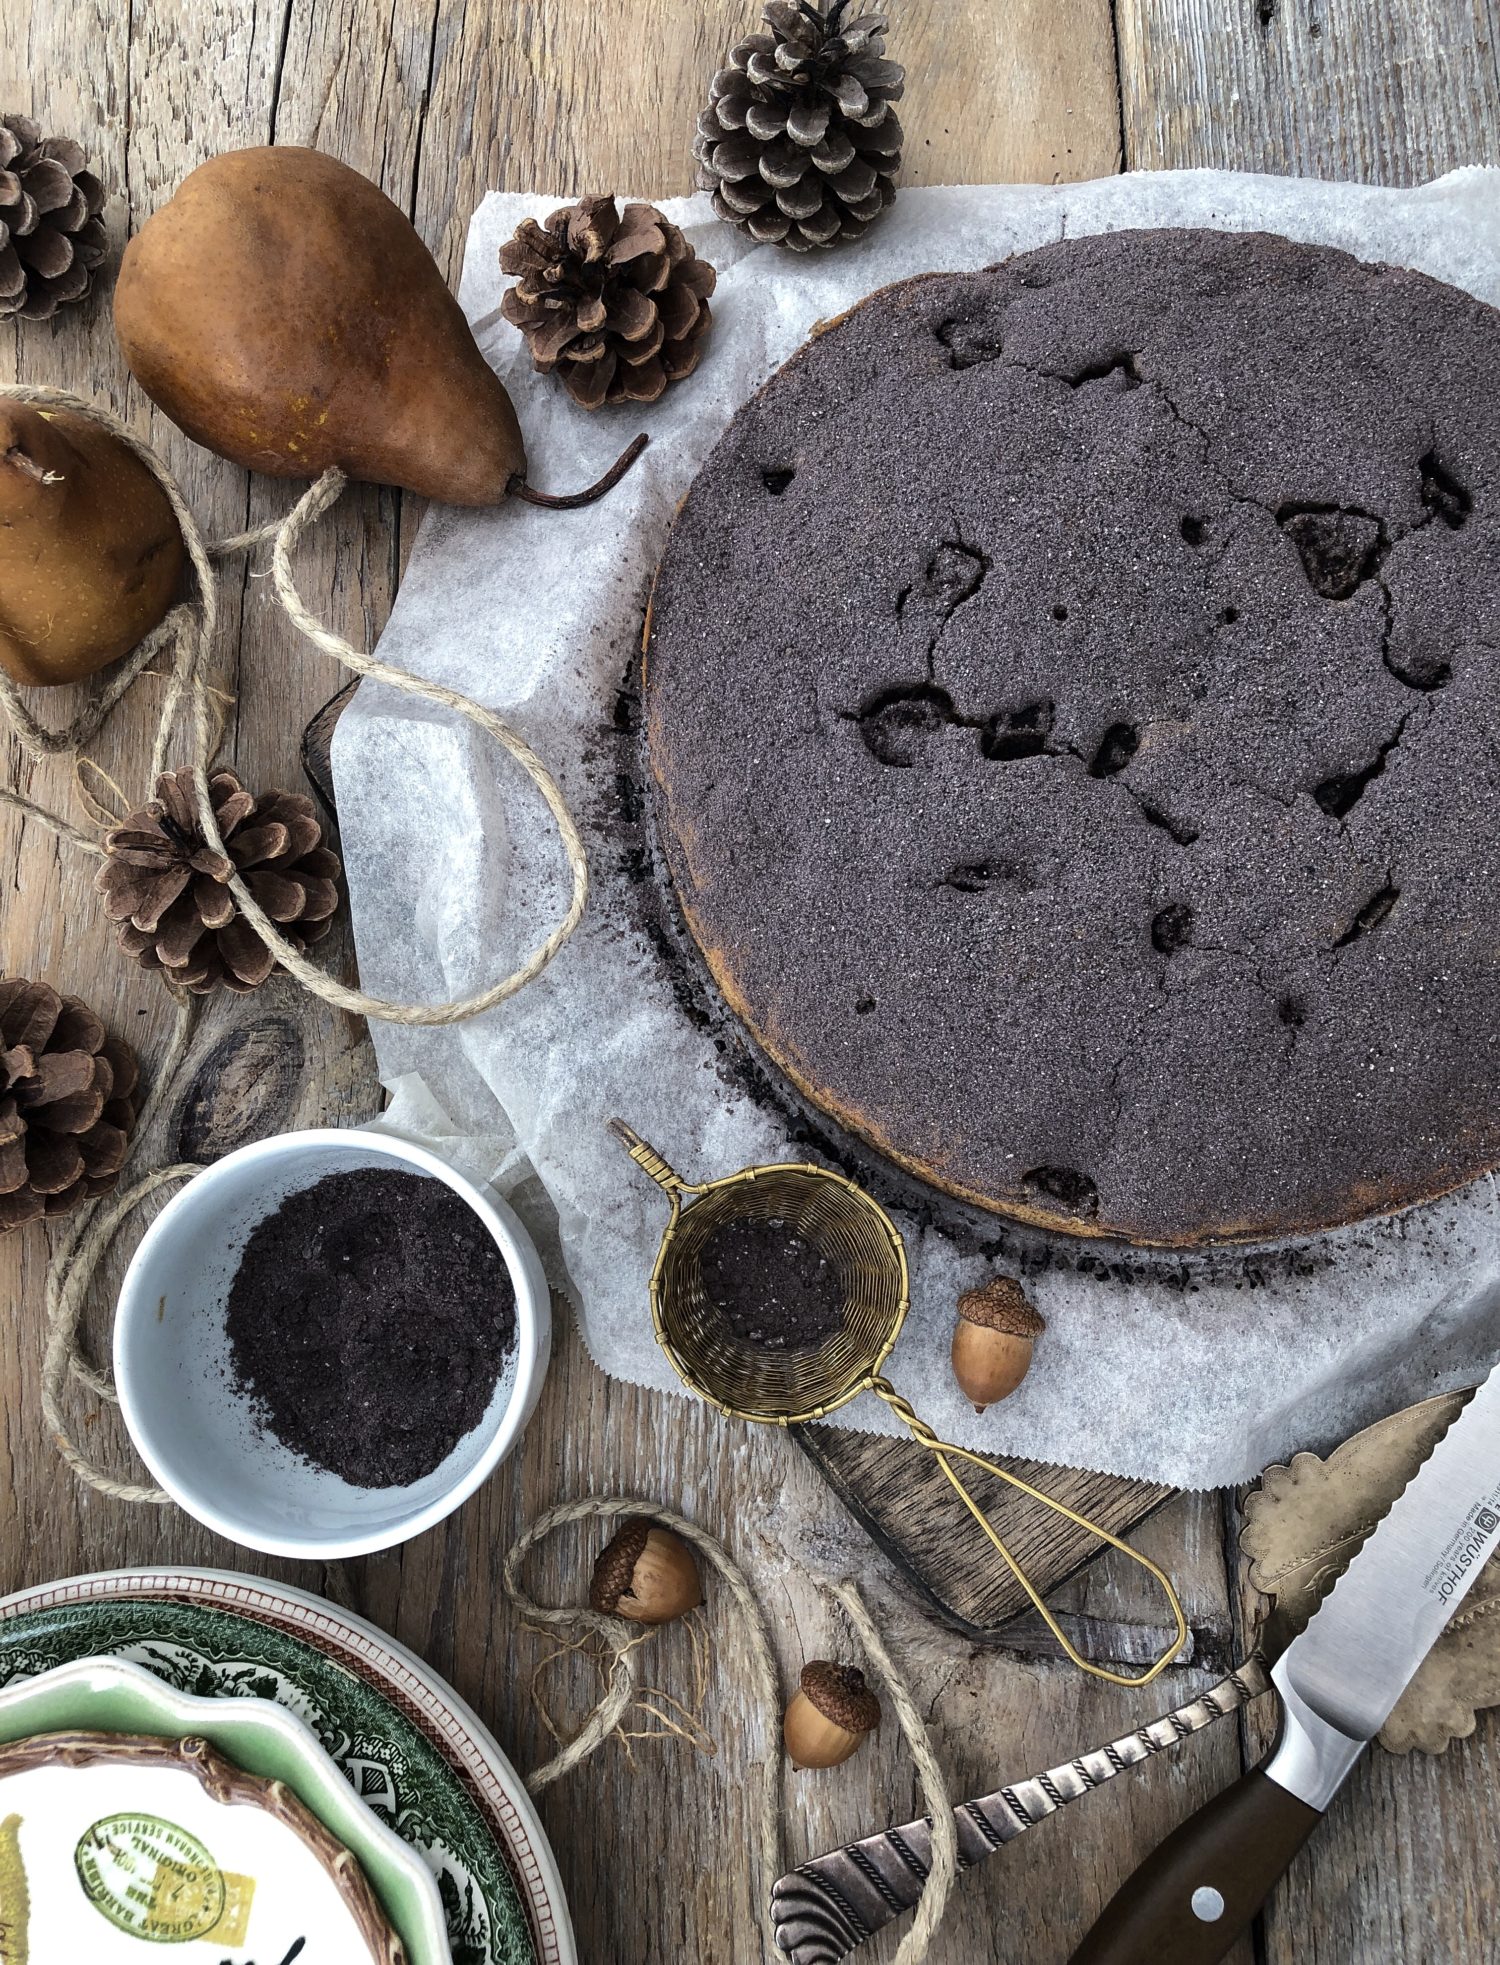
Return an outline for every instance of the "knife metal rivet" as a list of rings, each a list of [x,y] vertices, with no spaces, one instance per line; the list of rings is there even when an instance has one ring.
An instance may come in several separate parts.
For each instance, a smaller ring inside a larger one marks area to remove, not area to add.
[[[1212,1923],[1221,1918],[1225,1909],[1225,1900],[1217,1889],[1207,1886],[1201,1886],[1192,1893],[1191,1908],[1196,1918],[1205,1923]]]

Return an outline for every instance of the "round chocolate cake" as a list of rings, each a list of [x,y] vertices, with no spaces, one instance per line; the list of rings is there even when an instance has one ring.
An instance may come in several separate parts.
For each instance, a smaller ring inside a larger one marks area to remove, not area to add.
[[[724,995],[766,1052],[810,1100],[922,1178],[989,1209],[1060,1229],[1174,1246],[1311,1232],[1435,1196],[1500,1162],[1500,313],[1426,277],[1266,236],[1156,230],[1064,241],[976,274],[926,276],[880,292],[810,342],[736,417],[685,499],[657,577],[645,656],[647,734],[664,850],[687,923]]]

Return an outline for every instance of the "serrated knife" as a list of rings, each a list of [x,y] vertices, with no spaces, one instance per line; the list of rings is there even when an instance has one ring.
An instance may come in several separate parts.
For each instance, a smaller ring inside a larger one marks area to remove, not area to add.
[[[1216,1965],[1245,1930],[1377,1732],[1500,1539],[1500,1376],[1497,1370],[1476,1392],[1271,1672],[1282,1706],[1281,1730],[1267,1759],[1181,1825],[1122,1886],[1074,1956],[1071,1965]]]

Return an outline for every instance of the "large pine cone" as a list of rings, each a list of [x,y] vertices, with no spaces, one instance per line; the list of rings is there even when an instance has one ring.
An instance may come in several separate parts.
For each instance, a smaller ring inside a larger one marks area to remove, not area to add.
[[[904,69],[883,57],[885,20],[871,13],[848,18],[846,0],[820,0],[818,5],[771,0],[762,16],[770,31],[752,34],[731,50],[726,67],[713,77],[709,104],[699,117],[694,147],[701,187],[711,191],[717,215],[760,239],[802,251],[858,236],[894,198],[904,136],[892,105],[904,92]]]
[[[0,117],[0,319],[18,313],[30,319],[48,319],[59,306],[84,299],[90,289],[93,272],[107,255],[107,239],[102,215],[106,192],[98,179],[84,168],[84,151],[68,138],[43,138],[38,124],[19,114]]]
[[[136,1121],[137,1067],[129,1047],[108,1035],[99,1017],[81,1001],[22,978],[0,978],[0,1234],[47,1215],[59,1214],[114,1188]]]
[[[502,314],[525,333],[537,371],[557,374],[575,400],[586,408],[629,401],[650,402],[697,367],[711,319],[708,298],[717,282],[714,268],[698,257],[680,230],[648,203],[628,203],[620,213],[613,197],[592,197],[552,212],[543,225],[527,219],[500,252],[500,270],[517,278],[501,299]]]
[[[274,971],[276,960],[241,914],[227,883],[238,870],[256,901],[299,950],[327,935],[338,904],[339,859],[321,844],[322,833],[310,798],[274,789],[257,801],[230,770],[220,770],[209,780],[213,809],[229,858],[210,849],[203,839],[191,773],[185,770],[158,777],[153,800],[105,834],[106,859],[95,880],[110,919],[118,923],[120,946],[144,967],[159,969],[166,980],[199,995],[223,986],[241,993],[260,987]]]

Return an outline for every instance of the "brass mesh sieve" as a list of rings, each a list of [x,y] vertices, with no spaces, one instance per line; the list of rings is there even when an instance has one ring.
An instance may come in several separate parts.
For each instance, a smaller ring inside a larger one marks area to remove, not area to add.
[[[768,1164],[707,1185],[666,1231],[653,1276],[651,1296],[656,1333],[676,1370],[692,1388],[729,1415],[785,1425],[819,1417],[848,1401],[867,1386],[895,1344],[908,1304],[907,1264],[899,1234],[876,1204],[840,1175],[810,1166]],[[823,1255],[837,1279],[841,1303],[840,1327],[815,1350],[778,1352],[739,1340],[705,1289],[701,1255],[715,1230],[730,1219],[775,1219]]]
[[[812,1165],[785,1163],[752,1166],[710,1183],[688,1183],[623,1120],[609,1123],[638,1166],[666,1193],[672,1208],[652,1273],[649,1293],[656,1337],[687,1388],[731,1417],[786,1426],[820,1418],[867,1390],[878,1396],[932,1454],[973,1519],[1021,1585],[1067,1657],[1088,1674],[1125,1687],[1148,1684],[1178,1655],[1188,1635],[1188,1623],[1171,1580],[1156,1563],[1103,1528],[993,1460],[938,1437],[879,1370],[896,1343],[910,1302],[908,1266],[900,1233],[881,1207],[845,1176]],[[1140,1674],[1123,1674],[1082,1657],[959,1474],[960,1463],[979,1467],[1122,1553],[1160,1583],[1172,1613],[1174,1636],[1156,1659]],[[701,1255],[711,1233],[730,1219],[777,1219],[825,1257],[839,1279],[842,1301],[841,1327],[817,1349],[781,1353],[738,1339],[705,1288]]]

